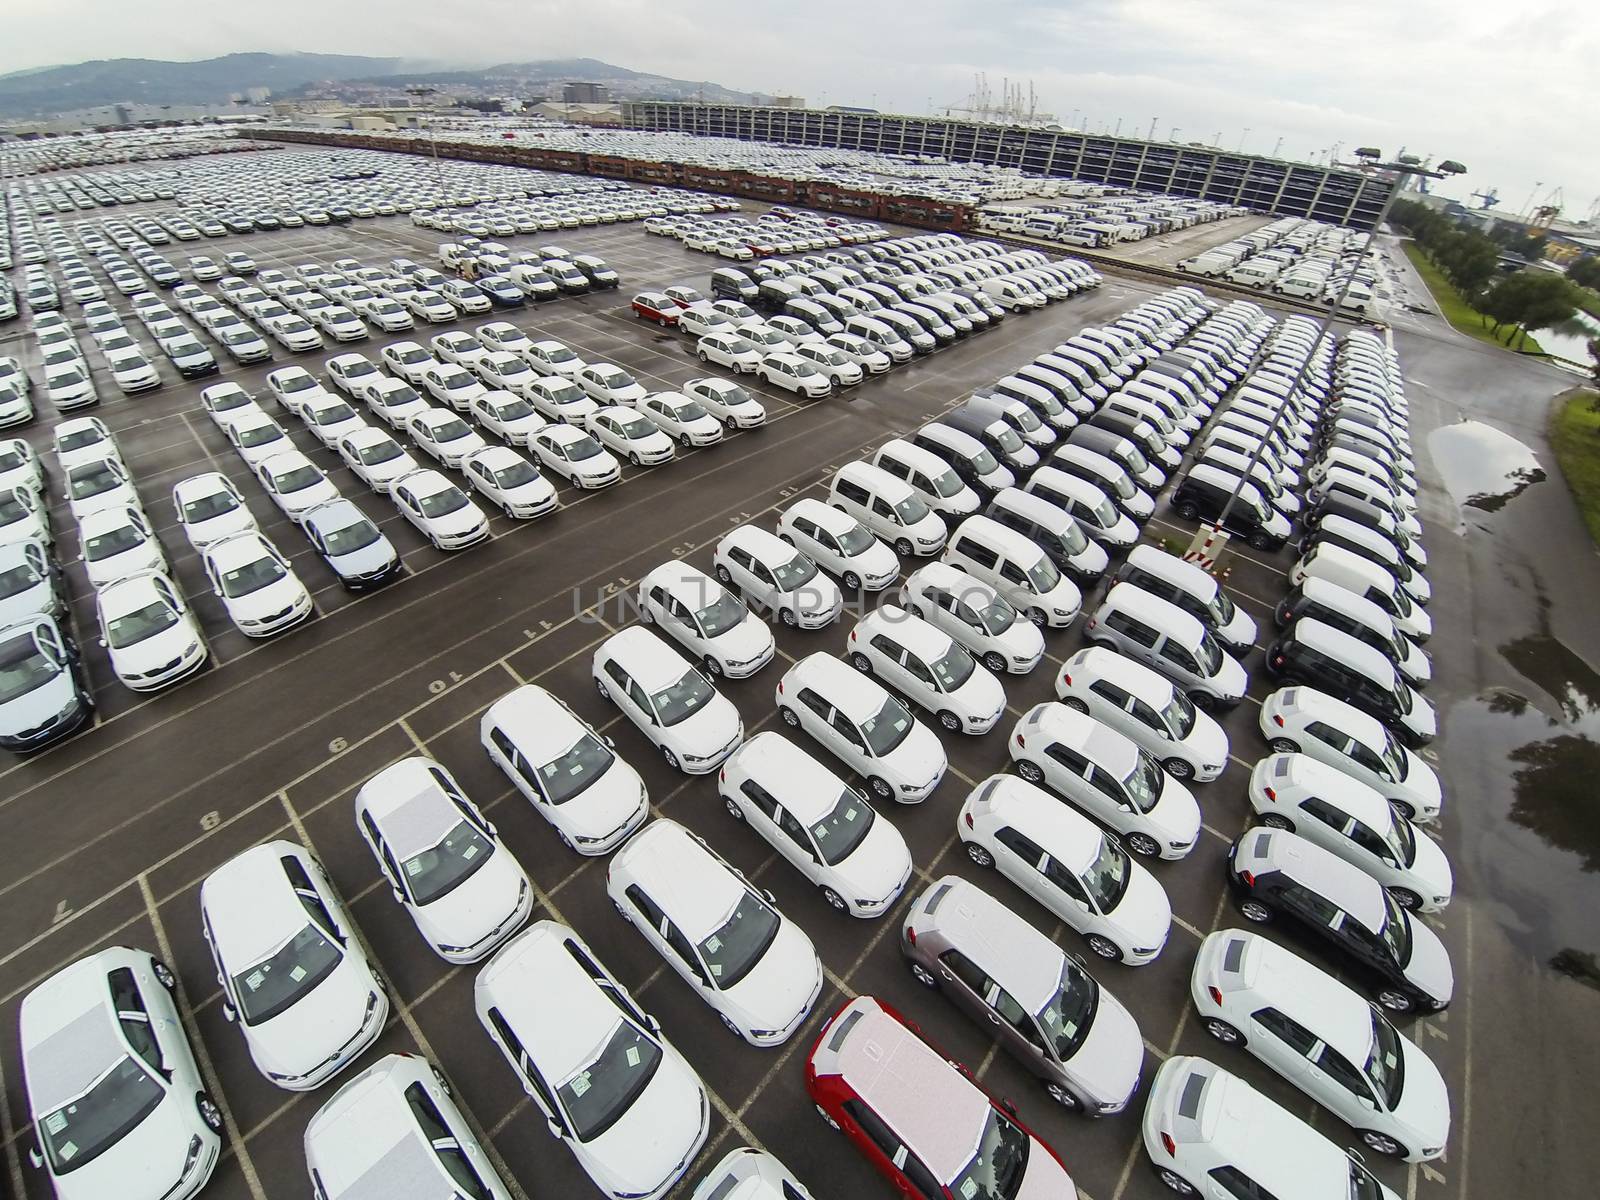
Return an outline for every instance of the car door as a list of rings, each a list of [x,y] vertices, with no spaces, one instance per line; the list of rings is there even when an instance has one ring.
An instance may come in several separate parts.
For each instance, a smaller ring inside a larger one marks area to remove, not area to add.
[[[876,760],[870,751],[867,741],[854,722],[839,709],[833,708],[829,720],[829,725],[840,747],[839,754],[848,762],[855,764],[861,773],[868,773]]]
[[[1268,1006],[1252,1012],[1245,1033],[1251,1049],[1261,1058],[1286,1078],[1303,1088],[1308,1086],[1312,1064],[1312,1057],[1321,1043],[1315,1035],[1278,1009]]]
[[[833,709],[831,704],[811,687],[801,688],[797,698],[802,724],[810,734],[835,754],[844,754],[847,745],[834,729],[831,723]]]
[[[786,809],[779,807],[776,812],[776,837],[771,839],[776,849],[812,883],[818,883],[823,872],[823,863],[809,832],[801,821]]]
[[[1082,753],[1060,742],[1050,741],[1044,748],[1042,766],[1049,784],[1076,803],[1097,810],[1103,807],[1099,797],[1091,789],[1088,782],[1091,767],[1089,761]]]
[[[906,664],[907,650],[885,633],[875,633],[868,641],[877,656],[873,661],[875,671],[890,687],[903,693],[908,691],[917,692],[922,690],[920,682]]]
[[[707,653],[711,648],[709,641],[705,638],[692,612],[682,602],[662,592],[662,605],[665,615],[664,628],[678,640],[690,648],[698,655]]]
[[[1089,705],[1092,715],[1110,727],[1132,734],[1140,731],[1136,729],[1128,707],[1134,697],[1124,689],[1107,679],[1094,679],[1087,688],[1091,694]]]
[[[1040,878],[1052,897],[1047,906],[1080,931],[1098,930],[1105,922],[1078,877],[1062,863],[1052,857],[1047,857],[1041,868]],[[1112,940],[1121,944],[1124,939],[1108,933]]]
[[[1054,897],[1054,890],[1041,875],[1041,864],[1046,858],[1042,847],[1024,834],[1010,826],[1003,826],[994,833],[992,850],[997,865],[1006,876],[1041,903],[1053,908],[1058,906]]]
[[[736,577],[742,588],[763,607],[774,607],[783,595],[778,586],[776,578],[767,565],[740,548],[734,548],[730,553],[730,558],[736,569]]]

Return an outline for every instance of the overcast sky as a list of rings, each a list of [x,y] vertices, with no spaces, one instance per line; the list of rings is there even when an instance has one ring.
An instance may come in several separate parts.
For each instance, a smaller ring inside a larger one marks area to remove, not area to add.
[[[813,104],[855,104],[915,113],[965,103],[980,70],[998,94],[1003,76],[1034,83],[1041,107],[1066,122],[1147,134],[1210,142],[1253,150],[1318,159],[1335,143],[1454,158],[1472,170],[1449,194],[1497,186],[1505,209],[1521,210],[1536,182],[1565,188],[1565,215],[1582,218],[1599,193],[1600,29],[1591,4],[1562,0],[1343,0],[1338,4],[1268,3],[1263,0],[809,0],[803,3],[742,0],[475,0],[455,5],[429,0],[272,0],[266,5],[201,5],[189,0],[39,0],[7,6],[0,72],[103,57],[199,58],[241,50],[308,51],[414,57],[465,65],[578,56],[748,91],[800,94]]]

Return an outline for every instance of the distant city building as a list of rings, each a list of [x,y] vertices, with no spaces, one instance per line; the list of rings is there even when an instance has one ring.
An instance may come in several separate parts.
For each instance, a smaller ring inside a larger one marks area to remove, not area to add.
[[[271,98],[272,92],[270,88],[264,87],[253,87],[245,90],[244,97],[252,104],[264,104]]]
[[[604,103],[610,100],[609,89],[606,85],[590,82],[573,81],[563,84],[562,100],[567,103]]]
[[[519,113],[523,111],[524,107],[524,100],[514,97],[500,97],[498,99],[501,106],[501,110],[507,113]]]
[[[621,125],[623,118],[623,107],[621,103],[559,103],[546,101],[532,106],[530,111],[538,115],[560,121],[582,124],[611,125]]]
[[[116,123],[120,125],[127,125],[132,124],[134,119],[132,106],[126,103],[122,103],[112,106],[116,119]]]
[[[796,96],[772,96],[770,102],[772,107],[792,109],[804,109],[806,105],[804,97]]]

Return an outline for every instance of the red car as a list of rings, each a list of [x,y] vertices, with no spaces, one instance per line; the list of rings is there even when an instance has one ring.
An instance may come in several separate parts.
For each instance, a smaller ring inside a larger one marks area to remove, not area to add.
[[[1010,1105],[993,1099],[970,1076],[923,1039],[918,1028],[875,997],[860,996],[843,1006],[822,1030],[805,1066],[805,1085],[825,1123],[847,1135],[876,1168],[904,1195],[932,1200],[1077,1200],[1076,1187],[1056,1153],[1021,1124]]]
[[[681,308],[671,298],[663,293],[651,292],[642,292],[633,297],[630,306],[637,317],[655,322],[664,326],[676,326]]]

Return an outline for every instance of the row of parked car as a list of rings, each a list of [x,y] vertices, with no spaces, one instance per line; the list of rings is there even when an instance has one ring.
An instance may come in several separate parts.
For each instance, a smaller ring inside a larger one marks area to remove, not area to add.
[[[736,261],[748,261],[761,256],[800,253],[868,243],[890,237],[889,231],[874,222],[854,222],[838,216],[825,216],[775,207],[754,217],[729,216],[668,216],[651,218],[644,223],[646,233],[676,238],[685,248]]]

